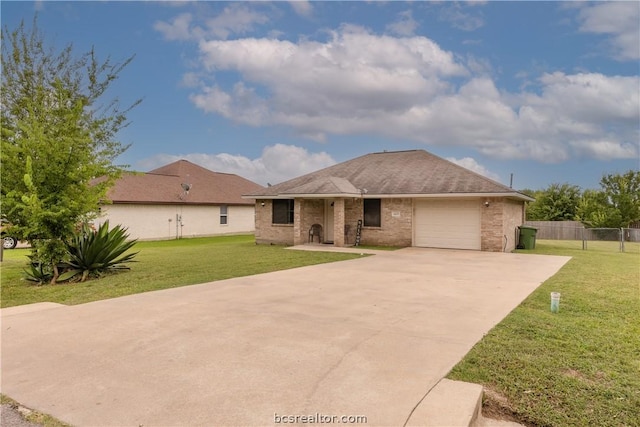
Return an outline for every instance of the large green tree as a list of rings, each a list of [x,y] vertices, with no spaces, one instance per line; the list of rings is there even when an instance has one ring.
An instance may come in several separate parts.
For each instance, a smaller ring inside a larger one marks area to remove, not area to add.
[[[575,219],[582,222],[586,226],[590,228],[618,228],[621,220],[620,213],[608,203],[606,194],[600,190],[585,190],[579,202]]]
[[[536,191],[531,194],[536,200],[529,205],[527,209],[527,219],[534,221],[557,221],[574,220],[581,195],[581,188],[575,185],[553,183],[543,190]]]
[[[640,220],[640,171],[631,170],[622,174],[605,174],[600,181],[601,189],[585,191],[580,201],[577,212],[577,219],[591,227],[601,227],[614,228],[627,227],[632,223]]]
[[[18,238],[31,242],[36,260],[50,265],[54,272],[52,283],[57,279],[57,265],[64,256],[64,244],[81,222],[89,220],[96,215],[109,187],[119,175],[121,168],[113,164],[115,159],[128,148],[116,139],[118,131],[127,125],[127,114],[140,100],[125,108],[121,108],[118,98],[103,102],[107,90],[134,57],[113,64],[109,58],[101,62],[92,50],[76,55],[71,44],[60,50],[48,46],[35,18],[30,29],[22,22],[18,28],[11,30],[5,26],[2,31],[1,152],[1,191],[2,215],[12,226],[11,232]]]

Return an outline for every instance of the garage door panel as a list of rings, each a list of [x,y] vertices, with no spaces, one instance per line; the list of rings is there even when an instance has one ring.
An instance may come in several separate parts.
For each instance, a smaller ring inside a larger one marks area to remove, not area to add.
[[[414,242],[415,246],[460,249],[474,249],[479,250],[481,246],[481,219],[480,204],[479,200],[432,200],[430,201],[417,201],[415,211],[415,228],[414,232],[415,238]]]

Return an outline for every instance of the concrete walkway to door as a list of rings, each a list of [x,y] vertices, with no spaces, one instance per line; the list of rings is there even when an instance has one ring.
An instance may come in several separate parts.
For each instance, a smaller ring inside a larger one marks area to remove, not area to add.
[[[26,406],[52,415],[75,426],[171,426],[272,425],[295,416],[333,417],[364,416],[368,425],[402,425],[427,391],[445,375],[483,335],[569,259],[565,257],[409,248],[349,261],[307,267],[123,297],[74,306],[43,305],[43,311],[17,307],[2,310],[2,392]]]

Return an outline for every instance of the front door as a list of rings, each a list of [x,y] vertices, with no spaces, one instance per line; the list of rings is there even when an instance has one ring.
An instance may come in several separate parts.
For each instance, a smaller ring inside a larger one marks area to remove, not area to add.
[[[329,199],[325,201],[325,212],[324,219],[325,217],[324,232],[324,243],[333,243],[334,239],[334,200]]]

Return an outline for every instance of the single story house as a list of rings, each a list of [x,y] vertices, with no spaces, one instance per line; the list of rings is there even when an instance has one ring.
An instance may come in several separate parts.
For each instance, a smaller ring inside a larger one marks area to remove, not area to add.
[[[214,172],[185,160],[180,160],[145,173],[125,173],[108,192],[108,198],[111,203],[103,205],[98,223],[109,220],[111,225],[120,224],[127,227],[131,237],[146,240],[247,233],[253,233],[255,224],[254,215],[254,201],[242,197],[243,194],[262,191],[263,187],[238,175]]]
[[[296,245],[314,241],[340,246],[353,245],[357,238],[362,245],[410,246],[498,251],[511,251],[516,247],[518,228],[525,221],[525,203],[533,199],[504,185],[422,150],[372,153],[250,193],[245,196],[255,199],[255,231],[256,243]]]

